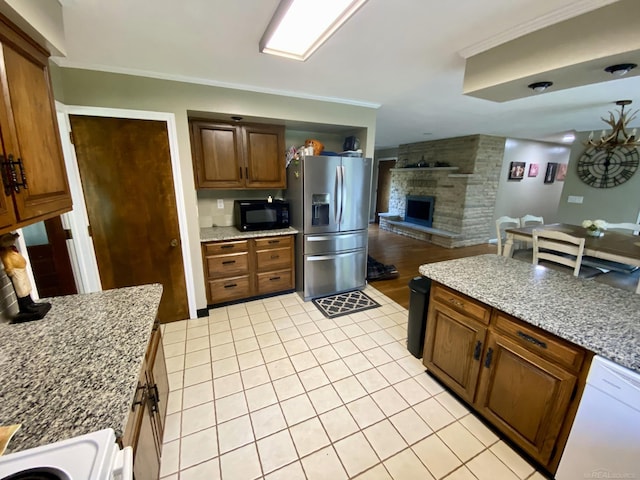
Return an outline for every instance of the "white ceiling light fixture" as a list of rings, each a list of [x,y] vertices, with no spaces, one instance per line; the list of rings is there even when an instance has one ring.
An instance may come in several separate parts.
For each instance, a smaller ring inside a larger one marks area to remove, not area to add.
[[[319,47],[349,18],[368,0],[281,0],[259,44],[260,52],[287,57],[293,59],[304,61]]]

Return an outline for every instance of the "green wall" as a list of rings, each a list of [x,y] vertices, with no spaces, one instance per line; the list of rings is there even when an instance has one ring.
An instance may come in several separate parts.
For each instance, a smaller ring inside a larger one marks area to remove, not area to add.
[[[217,113],[274,119],[293,122],[306,122],[318,124],[350,126],[367,130],[365,155],[373,158],[375,134],[376,110],[371,108],[231,89],[212,86],[79,69],[59,68],[52,79],[57,100],[68,106],[88,106],[174,113],[175,114],[183,188],[188,219],[189,246],[192,259],[197,309],[203,308],[207,305],[199,239],[198,204],[194,182],[188,124],[188,112]]]
[[[613,188],[602,189],[589,186],[583,183],[577,175],[577,162],[586,149],[584,144],[590,132],[582,132],[577,135],[571,150],[567,174],[562,192],[557,215],[558,221],[565,223],[579,224],[586,219],[603,219],[610,222],[635,222],[640,211],[640,170],[632,178],[623,184]],[[568,203],[568,196],[580,196],[584,198],[582,204]]]

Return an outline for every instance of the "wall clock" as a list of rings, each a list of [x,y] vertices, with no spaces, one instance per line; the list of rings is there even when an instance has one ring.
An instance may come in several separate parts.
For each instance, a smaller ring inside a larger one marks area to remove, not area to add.
[[[637,170],[639,165],[640,155],[637,148],[633,147],[612,147],[608,148],[590,148],[586,150],[580,158],[577,165],[577,172],[580,179],[586,184],[596,188],[610,188],[615,187],[625,182],[631,178]]]

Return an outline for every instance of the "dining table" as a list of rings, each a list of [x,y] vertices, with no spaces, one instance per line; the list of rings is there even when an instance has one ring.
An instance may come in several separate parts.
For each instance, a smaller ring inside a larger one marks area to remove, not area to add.
[[[616,231],[606,231],[597,237],[589,235],[587,229],[579,225],[559,223],[536,225],[524,227],[505,229],[506,239],[502,255],[506,257],[512,257],[514,248],[514,241],[518,240],[527,242],[531,242],[533,238],[533,230],[548,230],[559,231],[577,237],[585,239],[584,255],[598,259],[634,266],[640,268],[640,236]],[[640,281],[636,288],[636,293],[640,293]]]

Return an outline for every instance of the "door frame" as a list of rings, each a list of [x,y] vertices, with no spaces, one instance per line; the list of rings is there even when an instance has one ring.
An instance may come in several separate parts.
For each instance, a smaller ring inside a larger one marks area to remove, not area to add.
[[[187,213],[182,182],[182,176],[178,146],[178,138],[174,113],[86,106],[66,105],[56,101],[56,106],[64,156],[73,204],[73,210],[63,215],[63,226],[67,222],[72,232],[73,239],[67,240],[73,269],[81,293],[93,292],[102,290],[94,247],[88,231],[89,221],[77,159],[70,135],[71,129],[69,115],[76,115],[162,121],[166,123],[173,178],[173,183],[182,248],[182,254],[189,312],[189,318],[197,318],[194,278],[187,221]]]

